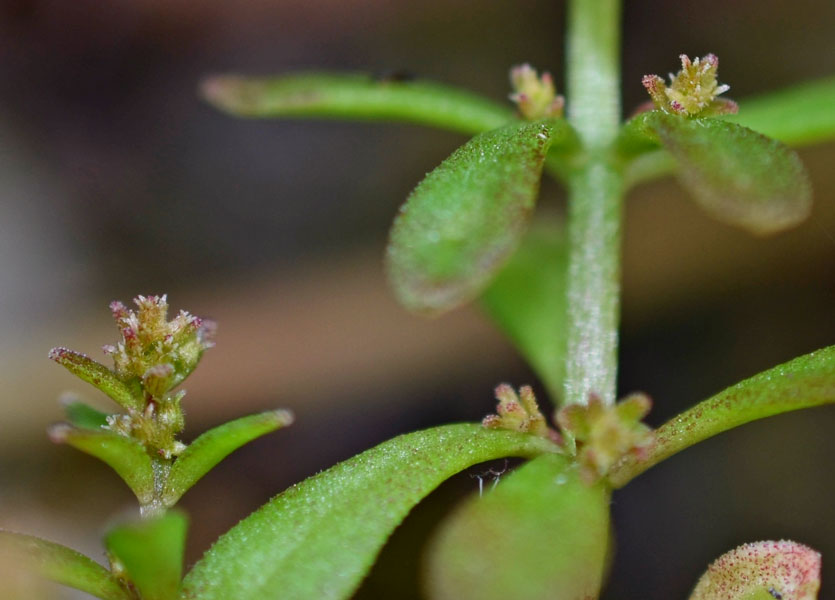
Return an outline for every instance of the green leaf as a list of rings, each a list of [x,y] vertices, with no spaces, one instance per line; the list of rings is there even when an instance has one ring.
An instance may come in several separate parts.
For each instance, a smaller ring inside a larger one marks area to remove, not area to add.
[[[745,380],[700,403],[671,420],[656,430],[654,444],[647,449],[642,459],[630,454],[610,471],[610,482],[619,488],[639,474],[683,449],[723,432],[751,421],[794,410],[835,403],[835,346],[831,346],[795,359]]]
[[[689,600],[773,600],[777,598],[784,600],[816,600],[820,585],[821,555],[809,547],[786,540],[760,542],[743,545],[723,555],[712,564],[698,582]]]
[[[132,392],[129,386],[122,381],[113,371],[83,354],[61,347],[55,347],[50,352],[48,357],[56,362],[84,381],[90,383],[126,409],[134,409],[141,408],[141,398],[137,398]]]
[[[394,222],[387,252],[387,265],[390,279],[399,300],[410,310],[435,313],[453,308],[470,300],[481,292],[518,246],[535,203],[545,157],[553,139],[571,135],[569,127],[564,121],[542,121],[533,123],[518,123],[479,135],[458,149],[419,184],[409,197]]]
[[[835,139],[835,78],[828,78],[800,84],[783,90],[741,101],[739,114],[729,115],[724,120],[732,121],[792,146],[805,145]]]
[[[98,598],[109,600],[130,600],[131,596],[123,589],[115,577],[106,569],[91,559],[67,547],[32,536],[0,530],[0,560],[10,560],[46,579],[86,592]]]
[[[300,73],[278,77],[263,77],[217,76],[205,80],[202,85],[202,96],[216,107],[237,116],[265,118],[276,117],[307,117],[366,120],[403,121],[433,126],[469,134],[474,134],[500,127],[515,118],[511,109],[463,90],[425,81],[398,81],[376,78],[368,74]]]
[[[719,220],[745,228],[756,234],[773,233],[795,225],[804,220],[811,210],[811,189],[805,169],[797,154],[781,143],[739,125],[716,119],[687,119],[654,111],[647,115],[648,124],[658,136],[662,144],[679,163],[678,175],[681,182],[704,209]]]
[[[724,120],[734,122],[791,146],[802,146],[824,141],[835,139],[835,112],[831,108],[835,103],[835,79],[829,78],[807,83],[741,101],[739,113],[717,117]],[[628,166],[624,175],[629,185],[665,175],[675,170],[677,162],[666,152],[658,149],[658,140],[643,129],[642,114],[629,121],[623,128],[619,142],[621,151],[627,158],[640,154]]]
[[[292,423],[293,417],[290,412],[283,410],[274,410],[237,419],[214,428],[204,433],[191,443],[176,460],[171,468],[161,500],[165,506],[171,506],[204,475],[233,451],[256,438]]]
[[[490,430],[470,423],[438,427],[397,437],[314,476],[280,494],[221,537],[184,579],[184,597],[199,599],[247,600],[251,598],[293,600],[348,598],[368,571],[387,538],[414,505],[449,477],[473,464],[505,456],[529,457],[557,450],[556,446],[541,438],[516,432]]]
[[[527,233],[520,246],[480,298],[486,310],[516,345],[544,383],[555,403],[563,395],[564,361],[566,334],[566,284],[568,260],[567,246],[561,225],[553,222],[537,224]]]
[[[604,576],[609,536],[609,493],[605,485],[586,486],[579,480],[577,466],[564,456],[544,455],[529,462],[501,481],[494,491],[468,501],[442,526],[435,542],[429,550],[429,586],[431,597],[441,600],[527,600],[582,600],[598,597]]]
[[[71,400],[64,403],[64,408],[67,420],[70,424],[83,429],[98,430],[107,425],[107,419],[108,415],[80,401],[75,400]]]
[[[125,482],[135,494],[140,503],[146,504],[153,499],[153,473],[151,459],[140,442],[108,430],[97,431],[77,428],[65,423],[58,423],[49,429],[50,440],[57,443],[65,443],[97,458],[109,465]]]
[[[111,530],[105,537],[105,543],[109,553],[118,561],[119,567],[140,593],[142,600],[173,600],[179,597],[179,593],[188,520],[184,514],[178,511],[169,511],[161,516],[117,527]]]

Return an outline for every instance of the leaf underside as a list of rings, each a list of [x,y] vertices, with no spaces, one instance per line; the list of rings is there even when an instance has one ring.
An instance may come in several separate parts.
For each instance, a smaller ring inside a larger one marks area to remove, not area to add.
[[[535,204],[545,157],[554,138],[568,136],[570,131],[564,121],[518,123],[479,135],[458,149],[417,186],[401,209],[392,228],[386,258],[388,274],[397,297],[404,306],[418,312],[437,313],[454,308],[472,299],[481,292],[519,244]]]
[[[604,485],[587,486],[579,480],[577,465],[561,455],[544,455],[531,461],[504,478],[494,490],[461,506],[442,527],[428,554],[429,564],[428,587],[432,598],[440,600],[538,600],[545,598],[556,600],[584,600],[598,597],[605,570],[609,529],[609,493]]]
[[[663,145],[677,161],[679,178],[700,206],[717,219],[746,229],[756,234],[769,234],[794,226],[807,217],[811,209],[811,189],[805,169],[796,153],[783,144],[737,124],[715,119],[688,119],[655,111],[647,117],[650,128],[654,130]]]
[[[487,430],[475,424],[459,424],[434,428],[397,437],[290,488],[273,499],[221,537],[184,579],[184,598],[237,600],[279,598],[283,600],[334,599],[349,597],[368,571],[387,538],[413,506],[447,478],[473,464],[505,456],[529,457],[556,450],[554,445],[541,438],[507,431]]]

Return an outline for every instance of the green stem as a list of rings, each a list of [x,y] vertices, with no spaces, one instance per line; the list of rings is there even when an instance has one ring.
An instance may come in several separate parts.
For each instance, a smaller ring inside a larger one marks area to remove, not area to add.
[[[164,491],[168,480],[172,464],[172,460],[163,458],[152,458],[152,464],[154,484],[153,496],[151,501],[140,506],[140,513],[143,518],[151,518],[159,515],[165,512],[166,506],[163,500]]]
[[[618,133],[620,118],[619,82],[619,44],[620,0],[570,0],[568,19],[568,120],[576,130],[584,147],[584,158],[569,178],[569,239],[570,247],[568,293],[565,403],[586,403],[590,393],[596,393],[607,404],[614,404],[617,364],[617,333],[619,314],[620,247],[622,212],[623,177],[614,158],[614,141]]]

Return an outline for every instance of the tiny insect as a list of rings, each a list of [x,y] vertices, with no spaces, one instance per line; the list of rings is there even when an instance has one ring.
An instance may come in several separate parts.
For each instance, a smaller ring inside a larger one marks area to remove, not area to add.
[[[397,69],[388,69],[375,72],[372,76],[372,80],[379,83],[398,83],[414,81],[418,76],[413,71],[403,68]]]
[[[767,592],[777,600],[782,600],[784,596],[773,587],[770,587]]]
[[[470,477],[478,479],[479,491],[479,497],[482,497],[483,493],[483,487],[484,479],[488,477],[493,477],[493,483],[490,490],[496,489],[495,488],[502,476],[508,469],[508,462],[506,458],[503,467],[499,470],[494,469],[492,468],[478,474],[471,474]]]

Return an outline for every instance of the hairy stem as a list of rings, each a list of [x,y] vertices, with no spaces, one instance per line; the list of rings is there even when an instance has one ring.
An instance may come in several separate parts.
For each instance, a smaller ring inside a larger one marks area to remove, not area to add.
[[[578,133],[584,149],[584,157],[569,178],[569,237],[570,247],[568,293],[566,373],[564,403],[586,403],[590,392],[599,395],[606,404],[614,403],[617,365],[617,331],[619,315],[620,243],[621,236],[623,177],[613,156],[613,147],[620,121],[619,78],[619,44],[620,0],[570,0],[568,20],[568,119]]]

